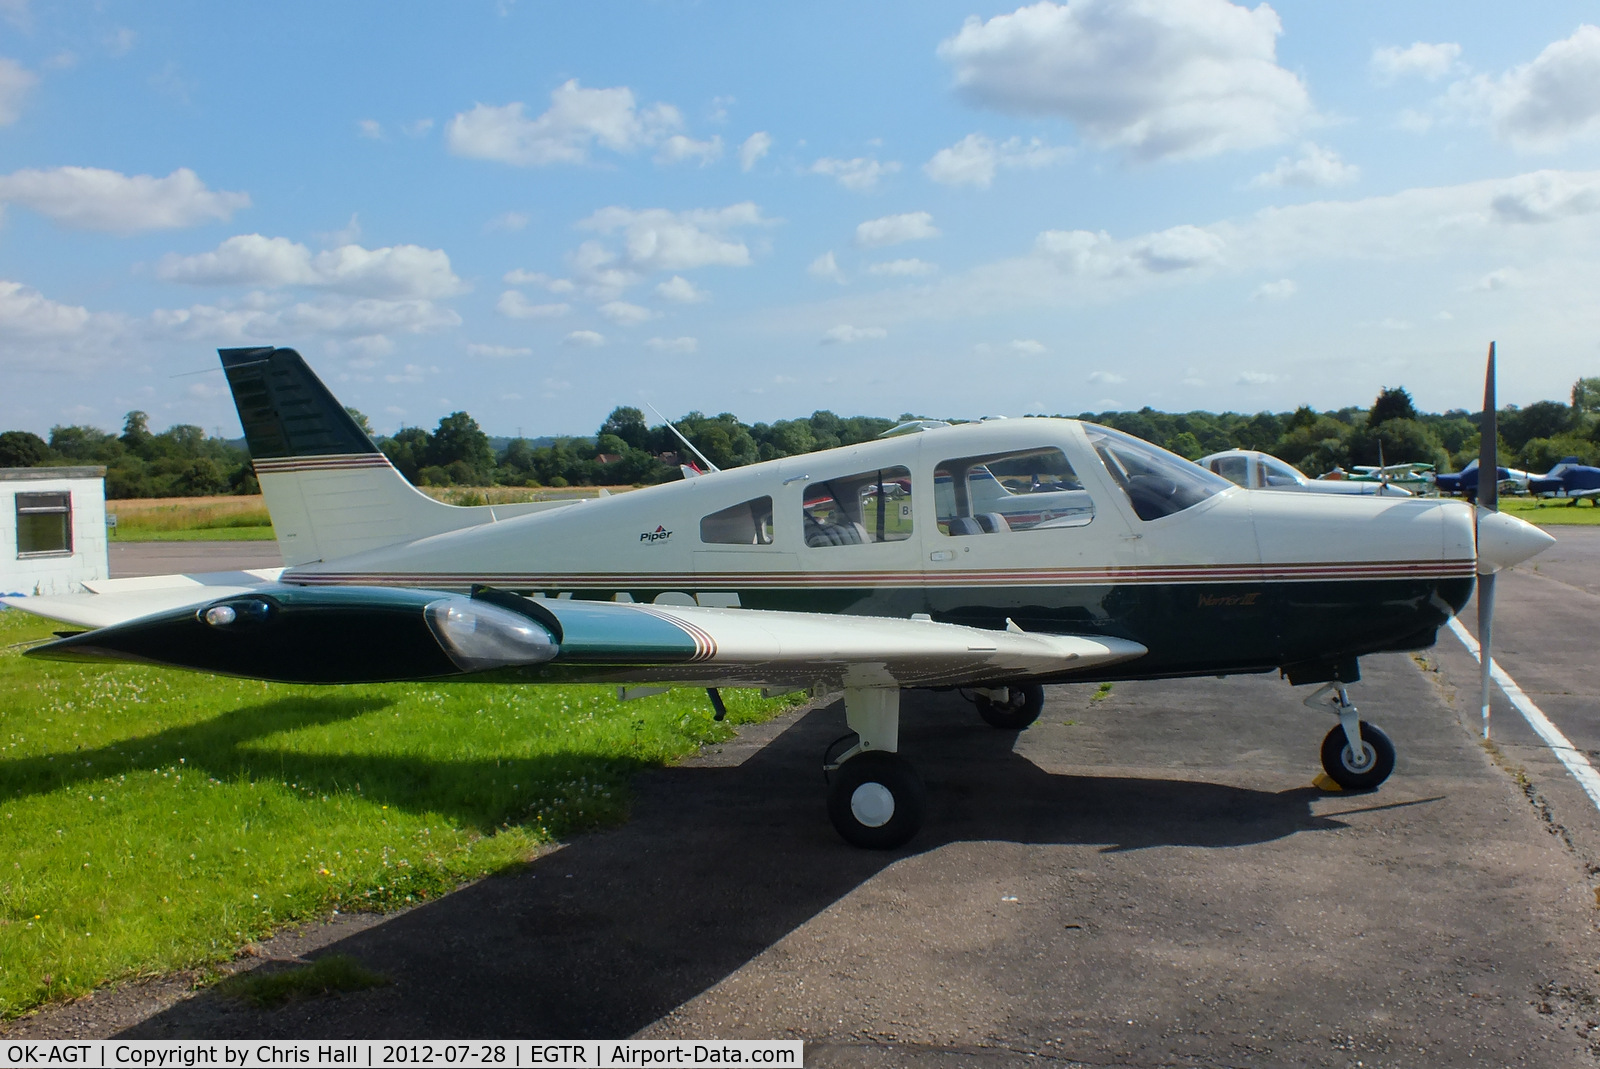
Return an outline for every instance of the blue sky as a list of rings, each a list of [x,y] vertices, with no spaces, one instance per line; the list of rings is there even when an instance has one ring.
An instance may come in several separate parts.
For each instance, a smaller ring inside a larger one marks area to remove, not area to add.
[[[1028,5],[481,2],[445,5],[121,3],[66,5],[0,1],[0,427],[116,426],[126,411],[238,433],[212,350],[223,345],[290,344],[383,432],[466,408],[492,433],[590,432],[616,404],[733,412],[750,421],[833,411],[966,417],[1124,408],[1270,410],[1367,404],[1382,386],[1405,384],[1424,408],[1474,407],[1486,342],[1501,344],[1503,400],[1564,399],[1574,379],[1600,366],[1600,13],[1593,4],[1287,2],[1246,8],[1219,0],[1086,0]]]

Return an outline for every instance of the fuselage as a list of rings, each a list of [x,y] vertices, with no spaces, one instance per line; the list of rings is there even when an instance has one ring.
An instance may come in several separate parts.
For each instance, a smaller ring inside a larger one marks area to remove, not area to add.
[[[1149,647],[1148,655],[1097,674],[1117,678],[1234,673],[1340,662],[1369,653],[1423,647],[1472,594],[1475,554],[1472,512],[1460,502],[1385,498],[1332,500],[1315,495],[1251,493],[1156,448],[1093,425],[1058,419],[1020,419],[940,428],[736,469],[489,523],[288,569],[284,582],[462,588],[483,584],[543,597],[730,606],[905,618],[919,613],[947,623],[1131,639]]]

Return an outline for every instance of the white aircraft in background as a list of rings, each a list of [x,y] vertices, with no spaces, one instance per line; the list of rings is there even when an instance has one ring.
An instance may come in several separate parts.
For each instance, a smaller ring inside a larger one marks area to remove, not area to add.
[[[292,349],[224,349],[220,353],[286,564],[280,572],[97,582],[86,595],[5,599],[12,605],[92,629],[29,650],[30,657],[119,659],[280,681],[318,683],[430,680],[684,684],[706,687],[720,714],[719,687],[749,686],[842,694],[854,745],[830,762],[829,814],[840,835],[855,845],[885,848],[906,843],[922,823],[923,786],[897,749],[903,688],[962,688],[994,726],[1017,731],[1039,716],[1043,684],[1280,671],[1294,684],[1317,684],[1339,720],[1321,744],[1323,768],[1346,789],[1373,789],[1392,772],[1396,753],[1382,730],[1361,721],[1347,694],[1362,655],[1425,648],[1484,578],[1542,551],[1551,537],[1518,519],[1452,501],[1253,493],[1143,440],[1078,420],[1031,418],[937,427],[594,499],[452,508],[421,494],[402,477]]]
[[[1288,463],[1270,454],[1253,450],[1235,449],[1214,453],[1200,459],[1196,463],[1240,486],[1252,489],[1282,490],[1355,496],[1377,495],[1399,497],[1413,496],[1410,490],[1386,482],[1337,479],[1312,479]]]

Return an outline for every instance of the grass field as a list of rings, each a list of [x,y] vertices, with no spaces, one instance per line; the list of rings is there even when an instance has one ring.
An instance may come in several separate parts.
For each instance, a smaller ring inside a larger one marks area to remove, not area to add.
[[[561,836],[624,818],[631,776],[731,733],[713,720],[704,692],[689,690],[619,704],[610,688],[412,685],[325,688],[276,685],[130,666],[95,666],[25,660],[22,646],[49,635],[53,625],[15,610],[0,610],[0,1020],[48,1001],[75,996],[118,978],[156,974],[227,960],[246,944],[289,922],[341,910],[384,909],[444,893],[463,881],[518,863]],[[786,700],[764,701],[752,692],[729,692],[729,725],[763,718]]]
[[[1574,505],[1565,499],[1501,498],[1499,503],[1501,510],[1513,514],[1526,521],[1540,525],[1587,525],[1600,524],[1600,508],[1592,504],[1582,503]]]

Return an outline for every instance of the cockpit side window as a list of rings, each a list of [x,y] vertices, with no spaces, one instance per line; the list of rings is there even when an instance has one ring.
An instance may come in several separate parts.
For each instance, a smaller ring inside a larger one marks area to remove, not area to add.
[[[1286,463],[1273,457],[1263,456],[1261,460],[1264,486],[1299,486],[1304,477],[1298,471]]]
[[[807,547],[820,547],[902,541],[912,537],[912,504],[910,471],[904,467],[892,467],[880,470],[807,482],[803,497],[803,527]]]
[[[703,544],[770,545],[773,541],[773,504],[771,496],[764,496],[739,503],[706,516],[700,522],[700,539]]]
[[[934,473],[936,516],[940,533],[956,536],[1081,527],[1093,521],[1094,505],[1061,449],[1037,448],[949,459],[940,463]]]
[[[1249,486],[1248,466],[1249,460],[1248,456],[1240,454],[1231,454],[1213,458],[1210,463],[1211,469],[1217,474],[1240,486]]]
[[[1200,466],[1149,443],[1117,431],[1094,425],[1085,425],[1084,429],[1112,479],[1126,494],[1137,516],[1142,520],[1149,521],[1186,510],[1232,486],[1228,480]]]

